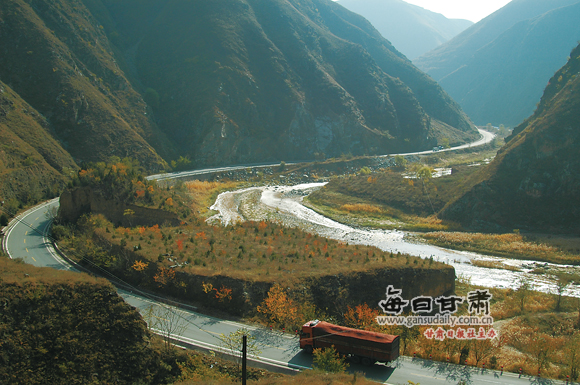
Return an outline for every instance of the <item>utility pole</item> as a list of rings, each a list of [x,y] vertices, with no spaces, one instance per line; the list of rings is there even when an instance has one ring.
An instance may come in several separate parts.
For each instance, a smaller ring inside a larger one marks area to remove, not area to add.
[[[247,337],[244,333],[243,337],[242,356],[242,385],[246,385],[246,370],[247,350]]]

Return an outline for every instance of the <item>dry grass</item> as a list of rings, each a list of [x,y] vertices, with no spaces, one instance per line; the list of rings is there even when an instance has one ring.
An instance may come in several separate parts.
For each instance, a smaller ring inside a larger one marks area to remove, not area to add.
[[[313,371],[304,371],[295,376],[287,376],[276,378],[263,379],[258,381],[250,381],[249,384],[260,385],[296,385],[300,384],[319,385],[346,385],[350,384],[367,385],[376,384],[376,382],[366,379],[361,374],[341,374],[323,373],[315,370]]]
[[[503,263],[498,261],[484,260],[472,260],[471,263],[475,266],[486,268],[492,268],[508,270],[513,271],[517,271],[521,270],[518,267],[514,266],[507,265]]]
[[[370,214],[377,213],[382,213],[383,211],[380,207],[367,204],[345,204],[340,207],[340,210],[345,211],[352,213],[366,213]]]
[[[83,282],[90,283],[109,284],[107,280],[93,277],[87,274],[60,270],[48,267],[38,267],[25,263],[19,259],[13,260],[6,257],[0,257],[0,283],[7,284],[39,283],[42,284],[48,283],[52,284],[57,283]]]
[[[187,192],[192,201],[191,204],[191,208],[197,213],[202,216],[206,216],[209,212],[208,207],[212,205],[217,195],[223,191],[235,189],[240,185],[240,182],[212,182],[196,180],[184,183]]]
[[[422,235],[428,242],[439,246],[453,249],[466,250],[499,256],[520,259],[525,259],[564,264],[580,264],[580,256],[563,251],[556,247],[541,243],[527,241],[522,235],[516,233],[496,234],[468,233],[456,232],[433,232]]]

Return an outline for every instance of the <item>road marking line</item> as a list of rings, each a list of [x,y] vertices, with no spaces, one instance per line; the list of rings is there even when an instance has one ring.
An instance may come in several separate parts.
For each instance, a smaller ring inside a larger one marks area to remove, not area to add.
[[[40,218],[38,217],[34,220],[36,221]]]
[[[36,259],[34,257],[30,257],[35,261],[36,263]]]
[[[26,239],[24,237],[23,242],[26,243]]]
[[[200,328],[199,330],[209,333],[217,335],[221,335],[221,333],[214,332],[209,330],[203,329]]]
[[[25,233],[25,235],[28,235],[28,229]]]
[[[27,253],[30,251],[26,248],[25,248]]]
[[[410,373],[410,374],[422,377],[433,379],[444,381],[446,381],[445,379],[441,378],[440,378],[433,376],[424,375],[416,373]]]

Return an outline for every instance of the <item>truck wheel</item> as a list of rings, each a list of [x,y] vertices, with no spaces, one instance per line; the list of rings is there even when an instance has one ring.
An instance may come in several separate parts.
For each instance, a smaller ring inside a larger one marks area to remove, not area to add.
[[[307,345],[304,349],[305,352],[309,354],[312,354],[313,352],[313,347],[311,345]]]
[[[359,356],[353,355],[354,356],[350,356],[352,357],[350,358],[353,363],[358,364],[361,362],[361,358]]]
[[[370,366],[374,363],[373,362],[370,358],[364,357],[361,359],[361,363],[365,366]]]

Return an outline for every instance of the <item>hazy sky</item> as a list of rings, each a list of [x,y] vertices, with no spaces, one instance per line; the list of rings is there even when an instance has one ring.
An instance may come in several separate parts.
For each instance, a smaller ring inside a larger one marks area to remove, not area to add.
[[[434,12],[440,13],[448,18],[465,19],[469,20],[473,22],[477,22],[510,2],[512,0],[403,0],[409,3],[417,5]]]

